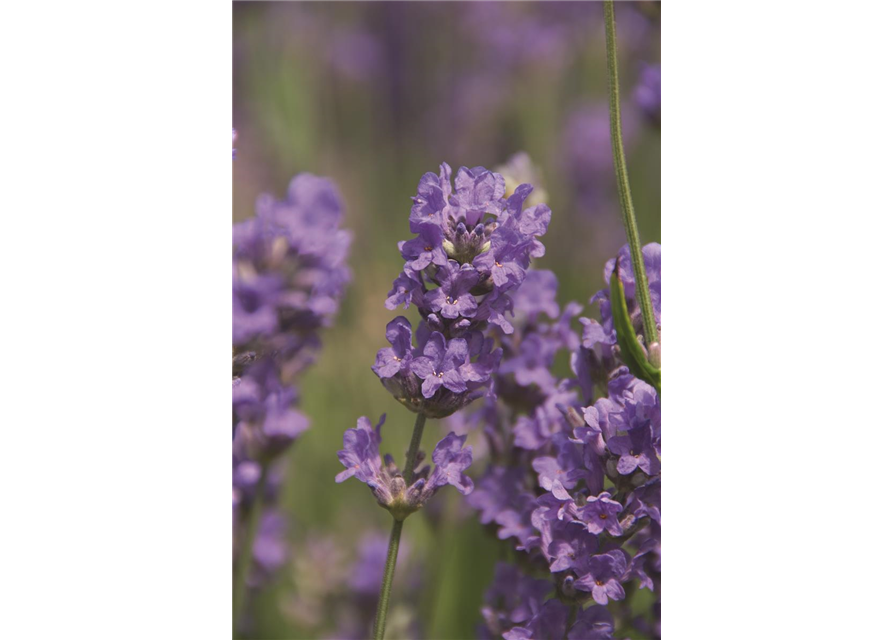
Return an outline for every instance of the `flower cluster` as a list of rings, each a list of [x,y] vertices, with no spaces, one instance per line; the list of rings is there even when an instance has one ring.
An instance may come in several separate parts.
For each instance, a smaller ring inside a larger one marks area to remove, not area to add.
[[[417,236],[398,245],[405,264],[386,301],[387,309],[415,306],[422,317],[415,332],[416,346],[412,345],[412,324],[401,315],[387,326],[387,337],[392,347],[380,350],[373,368],[387,389],[406,407],[431,417],[446,417],[489,391],[491,376],[498,366],[502,353],[484,333],[496,326],[503,334],[514,331],[506,316],[512,312],[512,294],[525,280],[531,259],[544,255],[544,248],[538,238],[545,234],[552,214],[544,203],[525,208],[523,204],[534,188],[529,184],[520,184],[511,195],[506,193],[505,178],[482,167],[458,169],[453,193],[450,167],[443,163],[439,175],[429,172],[421,178],[410,214],[410,229]]]
[[[265,195],[257,201],[257,216],[233,226],[233,348],[237,355],[234,360],[233,406],[236,422],[235,439],[243,441],[249,456],[262,461],[275,457],[308,426],[306,418],[293,408],[296,398],[294,383],[297,375],[312,363],[320,346],[319,330],[331,322],[350,276],[345,260],[351,239],[350,232],[339,228],[342,217],[342,202],[330,180],[302,173],[292,180],[284,202]]]
[[[513,539],[515,548],[553,579],[546,583],[503,576],[514,569],[502,568],[491,591],[490,605],[483,611],[489,636],[511,639],[548,637],[613,637],[613,628],[652,624],[651,620],[633,617],[624,603],[629,582],[638,581],[639,587],[658,590],[660,571],[660,398],[654,388],[633,376],[616,360],[614,332],[604,290],[595,295],[603,312],[602,322],[581,317],[584,331],[581,341],[570,328],[570,321],[581,309],[572,302],[561,315],[555,302],[555,277],[547,272],[528,279],[516,298],[525,301],[526,313],[516,315],[514,345],[503,343],[505,364],[495,377],[498,401],[492,401],[478,413],[491,447],[492,462],[467,502],[480,512],[481,523],[495,528],[499,539]],[[660,245],[648,245],[645,252],[651,291],[659,319],[660,279]],[[576,379],[556,380],[550,371],[558,349],[571,353]],[[630,297],[635,295],[628,248],[620,253],[619,273]],[[567,607],[588,602],[594,603],[582,611],[573,627],[567,629]],[[604,607],[611,601],[620,601],[613,618]],[[606,267],[606,276],[614,271],[614,259]],[[632,300],[628,302],[634,315],[639,311]]]
[[[328,180],[303,173],[292,180],[284,202],[265,195],[257,201],[257,216],[233,226],[233,444],[233,513],[234,541],[239,540],[254,500],[273,504],[279,482],[275,461],[310,424],[306,416],[295,408],[299,398],[295,385],[297,375],[312,363],[320,345],[319,330],[331,322],[350,276],[345,260],[352,236],[341,228],[342,204],[334,186]],[[255,578],[270,575],[286,558],[283,544],[284,520],[267,506],[252,551],[254,561],[248,584],[259,582]],[[262,478],[266,478],[265,487],[258,486]]]
[[[467,495],[475,488],[472,480],[462,472],[472,464],[472,451],[470,447],[463,447],[466,437],[450,433],[437,444],[432,454],[433,468],[427,466],[417,470],[425,457],[421,451],[412,467],[411,477],[405,478],[398,469],[392,455],[386,454],[383,462],[379,452],[381,440],[380,431],[385,419],[383,414],[374,429],[366,416],[357,420],[357,429],[349,429],[345,432],[343,440],[344,449],[338,452],[338,458],[346,469],[335,477],[338,484],[353,476],[369,486],[380,505],[390,511],[396,520],[401,521],[420,508],[443,486],[449,484],[455,486],[463,495]]]
[[[232,342],[238,352],[252,351],[264,356],[275,354],[287,377],[292,377],[310,363],[319,346],[319,329],[329,324],[336,311],[351,273],[345,263],[351,239],[350,232],[339,228],[343,214],[341,200],[330,180],[302,173],[292,180],[285,200],[280,201],[270,196],[261,196],[257,202],[257,216],[233,227],[232,292]]]

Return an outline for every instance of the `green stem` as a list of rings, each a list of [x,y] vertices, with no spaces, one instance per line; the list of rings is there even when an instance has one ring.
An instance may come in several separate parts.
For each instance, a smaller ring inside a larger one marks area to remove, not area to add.
[[[394,573],[396,565],[403,522],[394,520],[389,543],[386,562],[374,624],[374,640],[383,640],[385,631],[386,621]],[[425,414],[418,413],[407,454],[407,458],[403,476],[407,484],[411,483],[412,473],[416,465],[416,460],[426,420]]]
[[[416,460],[426,420],[426,416],[422,413],[418,413],[415,424],[409,447],[407,451],[407,458],[405,467],[403,473],[404,479],[409,486],[411,483],[412,474],[416,465]]]
[[[255,494],[249,508],[244,535],[238,555],[233,578],[233,594],[232,627],[233,638],[237,637],[237,625],[243,604],[247,587],[246,583],[253,556],[253,545],[259,526],[262,509],[262,504],[267,475],[267,466],[263,464],[260,477],[256,485]]]
[[[636,284],[636,296],[642,313],[646,346],[659,342],[658,333],[651,300],[632,199],[622,140],[619,81],[618,74],[616,35],[613,0],[605,0],[604,6],[609,92],[611,135],[613,156],[624,226],[629,246]]]
[[[397,558],[403,522],[394,520],[389,543],[386,562],[376,614],[374,626],[374,640],[383,640],[385,631],[386,619]]]

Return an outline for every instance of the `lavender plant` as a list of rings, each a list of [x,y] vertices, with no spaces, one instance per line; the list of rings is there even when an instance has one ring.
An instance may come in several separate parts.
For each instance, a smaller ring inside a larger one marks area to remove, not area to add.
[[[501,367],[495,378],[496,396],[475,416],[487,436],[492,461],[467,502],[480,512],[480,520],[502,539],[512,541],[528,574],[516,568],[501,566],[486,599],[482,638],[611,638],[616,625],[628,627],[634,622],[625,610],[610,611],[606,604],[624,600],[631,581],[650,589],[659,584],[660,464],[660,405],[656,389],[631,375],[619,358],[609,312],[602,322],[582,317],[583,340],[570,328],[570,322],[582,308],[571,302],[560,315],[555,299],[557,281],[550,272],[538,272],[519,289],[517,300],[527,300],[527,313],[515,315],[515,345],[503,344],[506,362],[516,361],[520,366]],[[575,378],[559,380],[551,373],[558,353],[570,353]],[[648,245],[645,252],[652,256],[652,296],[659,300],[659,245]],[[622,259],[609,261],[605,274],[613,277],[616,263],[624,264]],[[594,302],[609,296],[605,289],[593,297]],[[526,574],[550,575],[547,581]]]
[[[624,585],[637,578],[640,587],[660,591],[660,245],[648,245],[641,251],[623,154],[616,61],[613,3],[606,2],[605,11],[611,105],[611,137],[624,223],[630,244],[605,266],[605,279],[611,286],[592,297],[599,305],[603,321],[583,318],[583,341],[576,346],[569,340],[562,345],[571,351],[576,381],[554,381],[549,374],[552,352],[522,348],[525,341],[543,342],[537,337],[550,332],[549,324],[520,319],[518,353],[538,354],[525,359],[525,369],[501,370],[495,379],[499,401],[481,414],[494,459],[469,502],[480,511],[483,524],[495,524],[499,538],[516,540],[516,548],[527,555],[526,566],[550,571],[552,582],[529,579],[513,567],[500,566],[484,612],[484,637],[523,638],[613,638],[614,628],[636,629],[653,637],[660,635],[658,599],[653,619],[633,618]],[[550,287],[530,296],[540,302],[534,309],[553,318],[557,315]],[[535,392],[515,393],[511,390],[536,385]],[[576,390],[588,407],[576,406]],[[552,399],[558,389],[567,392],[556,401]],[[560,322],[553,323],[561,334]]]
[[[492,379],[503,353],[489,334],[512,333],[514,329],[506,317],[513,307],[512,296],[526,278],[531,259],[545,254],[539,238],[546,233],[552,211],[542,203],[525,208],[524,204],[534,187],[524,183],[507,195],[503,177],[482,167],[458,169],[453,187],[451,167],[443,163],[438,174],[428,173],[421,178],[409,217],[410,230],[417,236],[397,245],[405,264],[386,300],[387,309],[415,307],[420,317],[413,336],[412,323],[402,315],[389,323],[385,334],[391,346],[379,351],[372,368],[387,390],[417,417],[402,473],[389,455],[382,460],[379,454],[380,432],[384,415],[374,429],[365,417],[344,434],[344,449],[337,454],[345,469],[335,480],[339,482],[353,476],[368,484],[377,500],[394,518],[374,630],[375,639],[383,638],[393,573],[404,519],[422,507],[442,485],[451,484],[466,496],[473,490],[473,482],[462,472],[472,464],[472,448],[463,446],[466,437],[450,433],[435,446],[432,457],[435,467],[418,469],[424,458],[419,446],[426,419],[447,417],[474,400],[492,394]]]
[[[321,346],[320,331],[331,323],[351,274],[345,263],[352,235],[340,228],[343,212],[341,200],[331,181],[305,173],[293,178],[284,201],[265,195],[258,198],[255,217],[233,226],[233,528],[234,548],[233,619],[234,633],[241,612],[246,585],[257,588],[286,561],[285,520],[274,509],[281,473],[279,464],[284,453],[309,426],[309,419],[296,408],[299,398],[295,385],[301,373],[313,362]]]

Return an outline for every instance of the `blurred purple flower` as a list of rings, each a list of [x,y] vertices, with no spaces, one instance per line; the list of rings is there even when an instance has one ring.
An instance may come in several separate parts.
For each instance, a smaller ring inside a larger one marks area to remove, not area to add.
[[[382,44],[377,37],[367,32],[357,29],[340,29],[331,34],[327,39],[328,61],[332,69],[336,72],[355,81],[369,82],[374,80],[381,72],[383,68],[383,57]]]
[[[661,103],[661,69],[660,65],[643,64],[641,68],[639,82],[635,90],[635,95],[636,101],[639,107],[651,121],[660,125]]]

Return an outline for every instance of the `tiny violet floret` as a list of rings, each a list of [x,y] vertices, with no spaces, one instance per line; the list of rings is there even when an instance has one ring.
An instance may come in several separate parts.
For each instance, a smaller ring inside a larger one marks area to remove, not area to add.
[[[655,452],[652,440],[652,429],[650,425],[630,430],[626,436],[616,436],[610,439],[607,444],[608,450],[618,456],[617,471],[623,475],[627,475],[639,468],[648,475],[656,475],[660,469],[660,462]]]
[[[338,457],[345,469],[334,478],[338,484],[351,477],[355,477],[368,485],[380,506],[390,511],[397,521],[401,521],[424,506],[442,486],[449,484],[455,486],[463,495],[467,495],[475,488],[472,480],[463,473],[472,463],[472,448],[463,446],[467,437],[450,433],[437,444],[432,455],[433,469],[429,466],[416,470],[423,457],[419,456],[408,483],[389,454],[382,459],[379,452],[381,440],[380,430],[386,418],[383,414],[374,429],[367,417],[358,418],[356,429],[349,429],[344,433],[343,443],[344,449],[338,452]]]
[[[626,572],[628,563],[626,554],[620,550],[614,550],[605,554],[599,555],[594,555],[588,559],[588,572],[574,583],[577,589],[590,591],[595,602],[602,605],[607,605],[609,600],[621,600],[625,598],[625,592],[620,581]]]
[[[580,509],[581,520],[585,522],[590,533],[599,534],[606,530],[611,536],[619,536],[623,534],[623,530],[618,520],[618,515],[624,507],[620,503],[610,499],[610,493],[603,492],[596,496],[588,496],[586,505]]]

